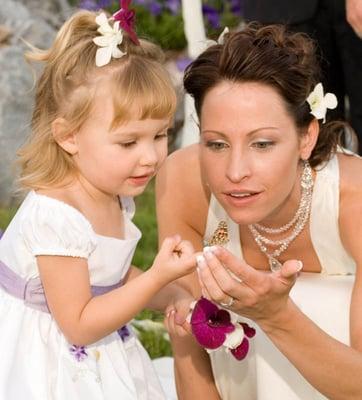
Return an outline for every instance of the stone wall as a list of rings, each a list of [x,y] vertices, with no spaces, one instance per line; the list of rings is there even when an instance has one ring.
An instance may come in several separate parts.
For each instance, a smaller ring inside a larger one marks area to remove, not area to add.
[[[67,14],[72,11],[65,0],[24,0],[20,1],[10,0],[1,0],[0,15],[0,205],[8,206],[16,202],[13,192],[15,178],[15,171],[13,167],[17,149],[25,140],[28,133],[31,115],[33,94],[33,72],[29,65],[25,62],[23,54],[27,49],[25,42],[40,48],[45,48],[49,47],[55,35],[56,30],[60,26]]]

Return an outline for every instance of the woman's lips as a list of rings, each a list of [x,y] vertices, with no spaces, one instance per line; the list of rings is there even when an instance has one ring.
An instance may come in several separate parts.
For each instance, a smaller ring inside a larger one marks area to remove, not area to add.
[[[227,192],[223,193],[225,199],[230,205],[238,207],[248,205],[254,202],[260,197],[261,193],[262,192],[247,191],[244,191],[240,192]]]

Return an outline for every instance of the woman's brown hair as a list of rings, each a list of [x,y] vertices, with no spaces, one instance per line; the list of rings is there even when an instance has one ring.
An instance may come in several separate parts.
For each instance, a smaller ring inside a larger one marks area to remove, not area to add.
[[[238,83],[247,82],[259,82],[273,87],[283,99],[289,113],[294,120],[298,130],[302,135],[314,117],[310,112],[310,108],[306,100],[308,96],[320,80],[320,74],[314,42],[304,34],[288,32],[284,26],[277,25],[261,26],[256,23],[250,23],[242,31],[231,33],[225,36],[224,43],[211,46],[187,67],[184,78],[184,86],[187,92],[194,98],[196,111],[200,118],[204,97],[210,90],[223,81],[229,81]],[[318,140],[309,160],[313,168],[329,158],[336,150],[345,127],[344,122],[333,122],[321,124]]]

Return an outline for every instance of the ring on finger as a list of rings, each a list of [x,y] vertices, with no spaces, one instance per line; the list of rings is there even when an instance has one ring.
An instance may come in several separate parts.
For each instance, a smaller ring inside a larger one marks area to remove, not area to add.
[[[230,298],[228,302],[227,303],[221,302],[219,304],[224,307],[231,307],[234,303],[235,299],[234,298],[230,296]]]

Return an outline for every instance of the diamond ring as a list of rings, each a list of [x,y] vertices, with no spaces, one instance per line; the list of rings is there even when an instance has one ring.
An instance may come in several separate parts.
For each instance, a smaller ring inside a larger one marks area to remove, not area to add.
[[[227,303],[221,302],[219,304],[224,307],[231,307],[233,304],[235,300],[233,297],[230,297],[229,301]]]

